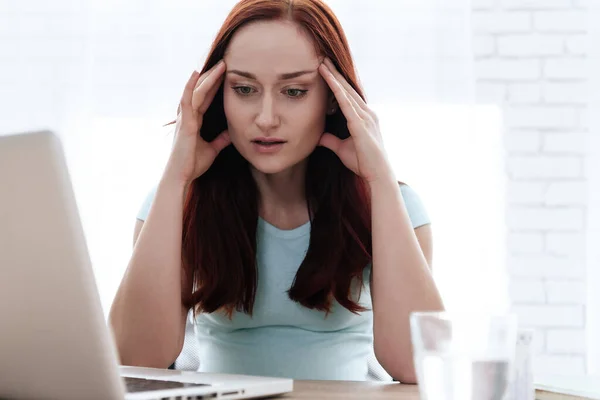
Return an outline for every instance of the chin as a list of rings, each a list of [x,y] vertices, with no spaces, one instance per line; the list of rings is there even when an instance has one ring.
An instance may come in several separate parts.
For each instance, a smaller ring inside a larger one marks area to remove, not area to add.
[[[273,154],[260,154],[254,151],[250,148],[239,147],[235,147],[241,155],[246,159],[252,168],[258,172],[269,175],[281,173],[290,170],[299,165],[309,157],[311,153],[305,154],[302,152],[293,152],[292,149],[286,149],[283,151]]]
[[[248,160],[252,168],[261,173],[266,174],[277,174],[284,171],[288,170],[293,165],[288,162],[284,162],[284,160],[278,160],[274,159],[268,160],[260,160]]]

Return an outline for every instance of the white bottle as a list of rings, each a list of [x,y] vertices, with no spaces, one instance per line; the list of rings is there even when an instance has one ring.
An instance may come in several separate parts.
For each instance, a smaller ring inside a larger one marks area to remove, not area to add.
[[[533,372],[533,350],[532,346],[534,334],[533,330],[527,329],[518,329],[513,372],[506,399],[511,400],[534,400],[535,396],[535,390]]]

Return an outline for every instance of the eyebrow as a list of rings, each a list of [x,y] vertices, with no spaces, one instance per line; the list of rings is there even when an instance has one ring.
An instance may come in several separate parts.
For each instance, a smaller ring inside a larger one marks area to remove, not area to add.
[[[290,73],[286,73],[278,75],[278,80],[286,80],[293,79],[300,76],[316,72],[316,70],[304,70]],[[226,72],[229,74],[235,74],[249,79],[258,80],[254,74],[247,72],[233,69]]]

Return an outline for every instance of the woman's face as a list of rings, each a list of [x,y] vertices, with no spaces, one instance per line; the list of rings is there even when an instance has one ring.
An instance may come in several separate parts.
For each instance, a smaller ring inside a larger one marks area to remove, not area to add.
[[[224,57],[227,68],[224,84],[224,108],[232,143],[244,158],[257,170],[268,175],[284,171],[306,159],[318,144],[325,126],[325,119],[328,108],[328,87],[317,70],[322,59],[316,54],[312,40],[294,24],[286,21],[258,21],[240,28],[232,38]]]

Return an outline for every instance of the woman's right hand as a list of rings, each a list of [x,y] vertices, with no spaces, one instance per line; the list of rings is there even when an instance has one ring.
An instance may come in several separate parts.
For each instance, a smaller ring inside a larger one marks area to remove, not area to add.
[[[211,142],[205,141],[200,135],[200,129],[202,125],[204,114],[209,107],[224,78],[224,73],[226,69],[224,61],[221,61],[200,76],[199,72],[194,71],[186,85],[179,106],[173,147],[167,164],[166,173],[170,179],[174,179],[186,187],[194,180],[208,170],[221,150],[231,143],[227,130],[223,131]]]

